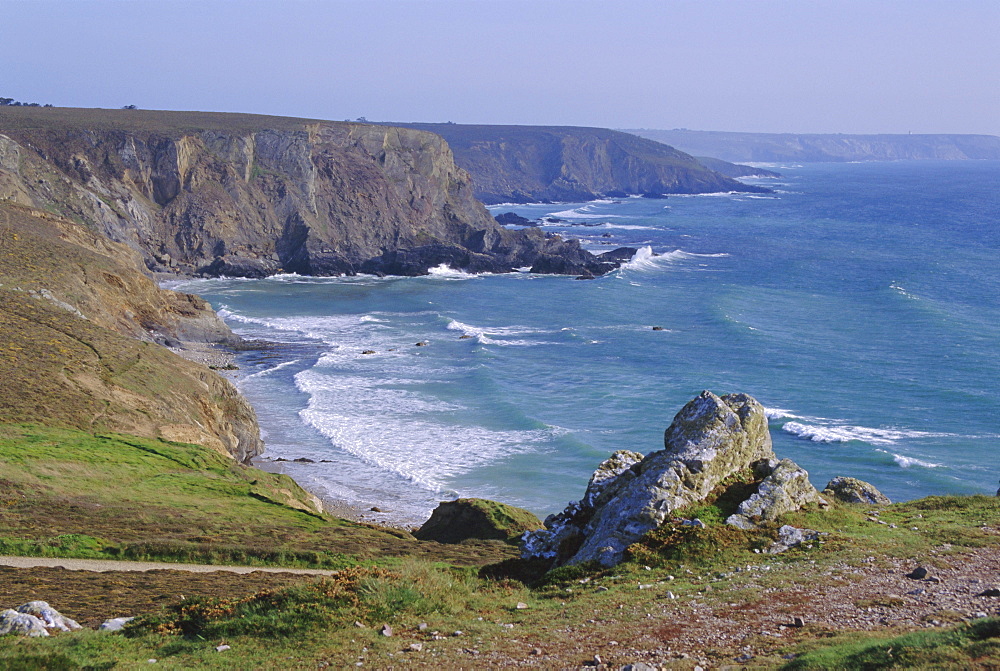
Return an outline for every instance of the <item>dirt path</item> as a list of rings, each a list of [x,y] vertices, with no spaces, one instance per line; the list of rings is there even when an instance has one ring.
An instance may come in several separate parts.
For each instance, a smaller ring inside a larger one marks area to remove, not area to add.
[[[242,574],[247,574],[258,571],[268,573],[287,573],[303,575],[335,575],[336,571],[327,570],[238,566],[208,565],[177,563],[57,558],[31,557],[0,556],[0,565],[18,568],[34,568],[38,567],[59,568],[78,571],[105,572],[141,572],[157,570],[183,571],[197,573],[208,573],[221,571]]]

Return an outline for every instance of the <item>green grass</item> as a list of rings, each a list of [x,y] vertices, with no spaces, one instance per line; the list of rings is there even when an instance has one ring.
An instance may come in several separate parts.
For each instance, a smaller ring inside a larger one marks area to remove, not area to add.
[[[478,571],[479,565],[511,557],[511,548],[501,542],[449,545],[416,542],[404,532],[377,529],[312,513],[281,503],[301,491],[288,478],[251,469],[201,446],[59,428],[0,424],[0,552],[67,557],[143,558],[220,563],[327,567],[341,570],[336,576],[233,594],[213,588],[200,592],[177,586],[156,587],[158,611],[145,612],[125,637],[86,631],[39,640],[6,639],[0,649],[0,668],[138,668],[157,658],[157,668],[245,668],[350,667],[360,660],[373,667],[399,666],[408,644],[419,642],[436,656],[404,658],[440,668],[468,667],[509,656],[531,664],[528,651],[537,644],[555,655],[539,665],[574,666],[582,661],[566,631],[582,631],[599,621],[600,632],[583,641],[639,640],[635,623],[650,614],[696,601],[717,609],[760,608],[761,594],[795,591],[798,585],[829,580],[831,587],[868,557],[947,562],[951,555],[997,543],[993,530],[1000,524],[1000,501],[994,497],[936,497],[878,508],[844,504],[788,515],[780,521],[824,531],[823,540],[773,556],[755,552],[771,543],[778,525],[750,533],[721,524],[728,505],[724,496],[683,513],[706,521],[707,528],[667,525],[630,548],[630,560],[610,570],[593,565],[563,567],[523,584],[504,572]],[[773,642],[763,665],[781,666],[780,652],[797,653],[789,668],[997,668],[997,620],[940,629],[828,637],[826,630],[803,628],[790,640]],[[901,597],[876,594],[858,600],[856,607],[896,608]],[[719,664],[736,655],[713,649],[704,654]],[[88,603],[90,622],[100,613],[101,597]],[[391,639],[378,634],[383,623],[396,631]],[[766,562],[769,571],[736,570]],[[484,656],[474,661],[466,650],[474,648]],[[887,525],[870,521],[873,510]],[[667,588],[678,600],[663,600]]]
[[[78,430],[7,424],[0,427],[0,551],[12,554],[71,557],[98,557],[237,564],[338,568],[376,557],[419,556],[473,566],[509,556],[514,550],[497,543],[475,543],[452,546],[417,542],[406,532],[357,524],[314,512],[308,506],[309,495],[288,477],[247,467],[204,447],[116,434],[92,434]]]
[[[919,669],[1000,669],[1000,618],[988,618],[944,630],[919,631],[892,637],[872,637],[846,636],[805,653],[783,667],[789,671],[822,670]]]

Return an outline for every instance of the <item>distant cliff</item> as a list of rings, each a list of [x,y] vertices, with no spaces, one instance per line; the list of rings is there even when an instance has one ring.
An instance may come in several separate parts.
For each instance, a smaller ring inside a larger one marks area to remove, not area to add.
[[[522,266],[550,267],[554,257],[569,274],[597,274],[614,267],[581,250],[578,244],[534,231],[509,231],[498,225],[474,196],[468,174],[455,165],[448,144],[432,133],[390,127],[236,114],[0,107],[0,198],[58,213],[139,251],[150,269],[183,274],[262,276],[281,271],[315,275],[352,274],[358,272],[413,275],[443,263],[466,270],[503,272]]]
[[[555,201],[583,201],[606,195],[726,192],[731,191],[767,192],[765,188],[746,185],[707,168],[691,156],[668,146],[621,132],[601,128],[436,124],[398,124],[404,127],[432,132],[444,138],[452,148],[457,164],[472,175],[475,195],[485,203]]]
[[[866,135],[822,134],[780,134],[707,131],[638,129],[626,132],[675,146],[693,154],[714,157],[728,161],[773,162],[793,161],[808,162],[840,162],[851,161],[1000,159],[1000,137],[987,135],[931,134],[888,134]]]

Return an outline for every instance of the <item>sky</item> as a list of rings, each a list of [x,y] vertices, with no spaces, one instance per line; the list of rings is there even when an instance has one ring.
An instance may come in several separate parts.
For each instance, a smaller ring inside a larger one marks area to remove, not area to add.
[[[0,0],[0,96],[57,106],[232,111],[327,119],[552,125],[806,133],[1000,133],[1000,0],[478,0],[33,0]]]

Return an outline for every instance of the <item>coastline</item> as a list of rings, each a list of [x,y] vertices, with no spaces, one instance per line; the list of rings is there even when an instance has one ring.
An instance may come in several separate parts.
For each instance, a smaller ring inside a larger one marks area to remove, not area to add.
[[[294,480],[300,487],[317,498],[322,504],[324,511],[338,518],[356,523],[401,530],[409,532],[420,526],[423,521],[401,519],[381,510],[379,504],[368,508],[331,497],[305,485],[293,475],[285,465],[287,460],[267,457],[267,446],[265,441],[265,452],[252,458],[250,464],[254,468],[271,473],[286,475]],[[222,374],[239,370],[236,360],[238,351],[231,346],[209,343],[189,341],[182,341],[179,346],[167,347],[174,353],[190,361],[203,365],[217,373]],[[264,349],[280,344],[258,342],[256,349]],[[231,375],[226,375],[234,382]],[[383,507],[387,504],[380,502]]]
[[[369,509],[337,499],[311,489],[295,478],[286,466],[287,460],[279,461],[271,459],[264,459],[262,454],[251,459],[251,467],[270,473],[286,475],[291,478],[305,490],[320,500],[324,511],[340,519],[367,525],[401,530],[410,533],[423,523],[393,519],[390,513]]]

